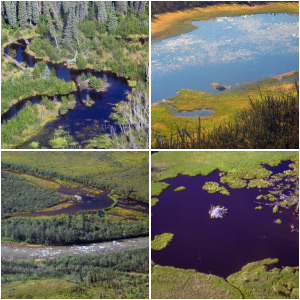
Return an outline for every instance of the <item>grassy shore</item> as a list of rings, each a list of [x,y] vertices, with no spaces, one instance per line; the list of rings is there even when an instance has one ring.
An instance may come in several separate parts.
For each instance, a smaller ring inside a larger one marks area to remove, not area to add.
[[[234,121],[236,113],[241,110],[249,107],[249,97],[254,100],[260,98],[260,94],[265,95],[271,94],[275,96],[282,94],[282,91],[290,91],[295,94],[294,81],[299,72],[295,71],[294,75],[289,76],[282,80],[278,80],[274,78],[268,78],[264,80],[251,83],[246,83],[233,89],[217,94],[212,94],[186,89],[178,90],[178,95],[169,98],[167,102],[165,101],[154,103],[151,108],[152,136],[152,144],[154,144],[156,135],[163,137],[169,136],[171,132],[176,133],[176,123],[179,128],[186,128],[192,132],[197,132],[198,123],[196,118],[186,117],[181,117],[173,115],[169,105],[170,104],[175,107],[178,111],[190,111],[202,109],[204,107],[214,111],[212,116],[204,117],[201,118],[201,125],[203,129],[210,130],[225,122]]]
[[[152,297],[158,299],[165,298],[172,299],[178,299],[182,298],[191,299],[238,299],[242,298],[247,299],[298,299],[299,295],[299,267],[293,267],[277,268],[273,266],[279,261],[276,259],[266,259],[264,260],[250,263],[245,266],[238,272],[231,275],[225,279],[214,275],[201,273],[194,270],[185,270],[172,267],[164,267],[156,265],[152,268],[151,287]]]
[[[299,2],[273,2],[265,5],[248,6],[243,4],[224,4],[201,8],[196,8],[173,12],[160,14],[155,15],[151,23],[151,28],[152,42],[155,42],[184,33],[194,30],[197,27],[192,24],[192,21],[203,20],[208,20],[223,16],[238,16],[248,14],[275,13],[282,13],[299,14]]]

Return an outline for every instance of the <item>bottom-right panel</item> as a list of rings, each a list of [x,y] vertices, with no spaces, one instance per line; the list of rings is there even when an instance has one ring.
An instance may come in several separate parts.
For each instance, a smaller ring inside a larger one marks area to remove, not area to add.
[[[151,294],[153,299],[170,298],[193,299],[226,299],[249,298],[253,299],[282,298],[299,298],[299,223],[298,219],[299,197],[299,153],[288,151],[163,151],[152,154],[152,215],[151,230],[152,238],[151,247],[152,251]]]

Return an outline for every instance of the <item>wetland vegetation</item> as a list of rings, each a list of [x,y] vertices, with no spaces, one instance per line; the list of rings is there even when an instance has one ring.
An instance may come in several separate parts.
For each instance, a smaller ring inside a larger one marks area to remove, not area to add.
[[[142,1],[130,2],[107,1],[63,2],[32,1],[24,2],[1,2],[2,28],[2,54],[1,58],[2,72],[2,101],[1,105],[2,121],[2,147],[8,148],[146,148],[148,143],[148,3]]]
[[[152,81],[152,144],[154,148],[206,148],[210,149],[221,148],[230,148],[262,149],[267,148],[294,149],[298,148],[299,115],[298,72],[299,59],[298,38],[299,25],[298,21],[299,5],[295,2],[263,2],[259,4],[252,2],[243,3],[239,2],[205,2],[201,3],[182,1],[184,2],[153,3],[154,13],[152,20]]]
[[[3,247],[10,248],[15,257],[2,257],[2,298],[66,298],[108,298],[143,298],[148,296],[148,240],[143,238],[140,242],[136,238],[148,236],[148,153],[109,152],[2,152],[2,230],[1,234]],[[48,285],[54,288],[50,291],[45,290]],[[98,254],[107,251],[116,253]],[[39,249],[29,250],[36,245]],[[55,257],[49,262],[48,257]],[[137,249],[128,251],[122,249]],[[31,252],[36,252],[34,258]]]
[[[155,187],[153,191],[157,200],[152,209],[152,243],[166,233],[173,235],[172,242],[159,251],[152,251],[152,298],[199,298],[208,299],[221,298],[225,299],[240,298],[254,299],[259,298],[297,299],[299,291],[299,266],[298,249],[299,230],[298,226],[299,196],[299,161],[298,152],[198,152],[194,151],[184,152],[162,152],[152,154],[152,181]],[[179,193],[174,190],[180,185],[184,185],[185,189]],[[220,194],[220,187],[225,189],[228,193]],[[217,210],[224,208],[221,214]]]

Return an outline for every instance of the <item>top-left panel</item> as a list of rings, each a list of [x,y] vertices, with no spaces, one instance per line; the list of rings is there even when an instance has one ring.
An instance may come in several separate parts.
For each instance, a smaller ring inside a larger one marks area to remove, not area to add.
[[[1,1],[1,14],[2,18],[1,41],[2,52],[1,67],[1,81],[2,149],[9,148],[64,148],[86,149],[90,148],[133,149],[147,149],[149,145],[149,104],[148,100],[149,32],[149,1]]]

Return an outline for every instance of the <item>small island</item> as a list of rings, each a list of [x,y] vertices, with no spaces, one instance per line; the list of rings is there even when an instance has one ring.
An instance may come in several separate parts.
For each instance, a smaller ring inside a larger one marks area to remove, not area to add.
[[[178,187],[174,190],[175,192],[184,190],[187,188],[183,186],[180,186]]]
[[[170,243],[173,240],[174,234],[170,233],[166,233],[159,235],[155,236],[154,240],[152,241],[151,242],[151,249],[154,250],[162,250],[166,248]]]

